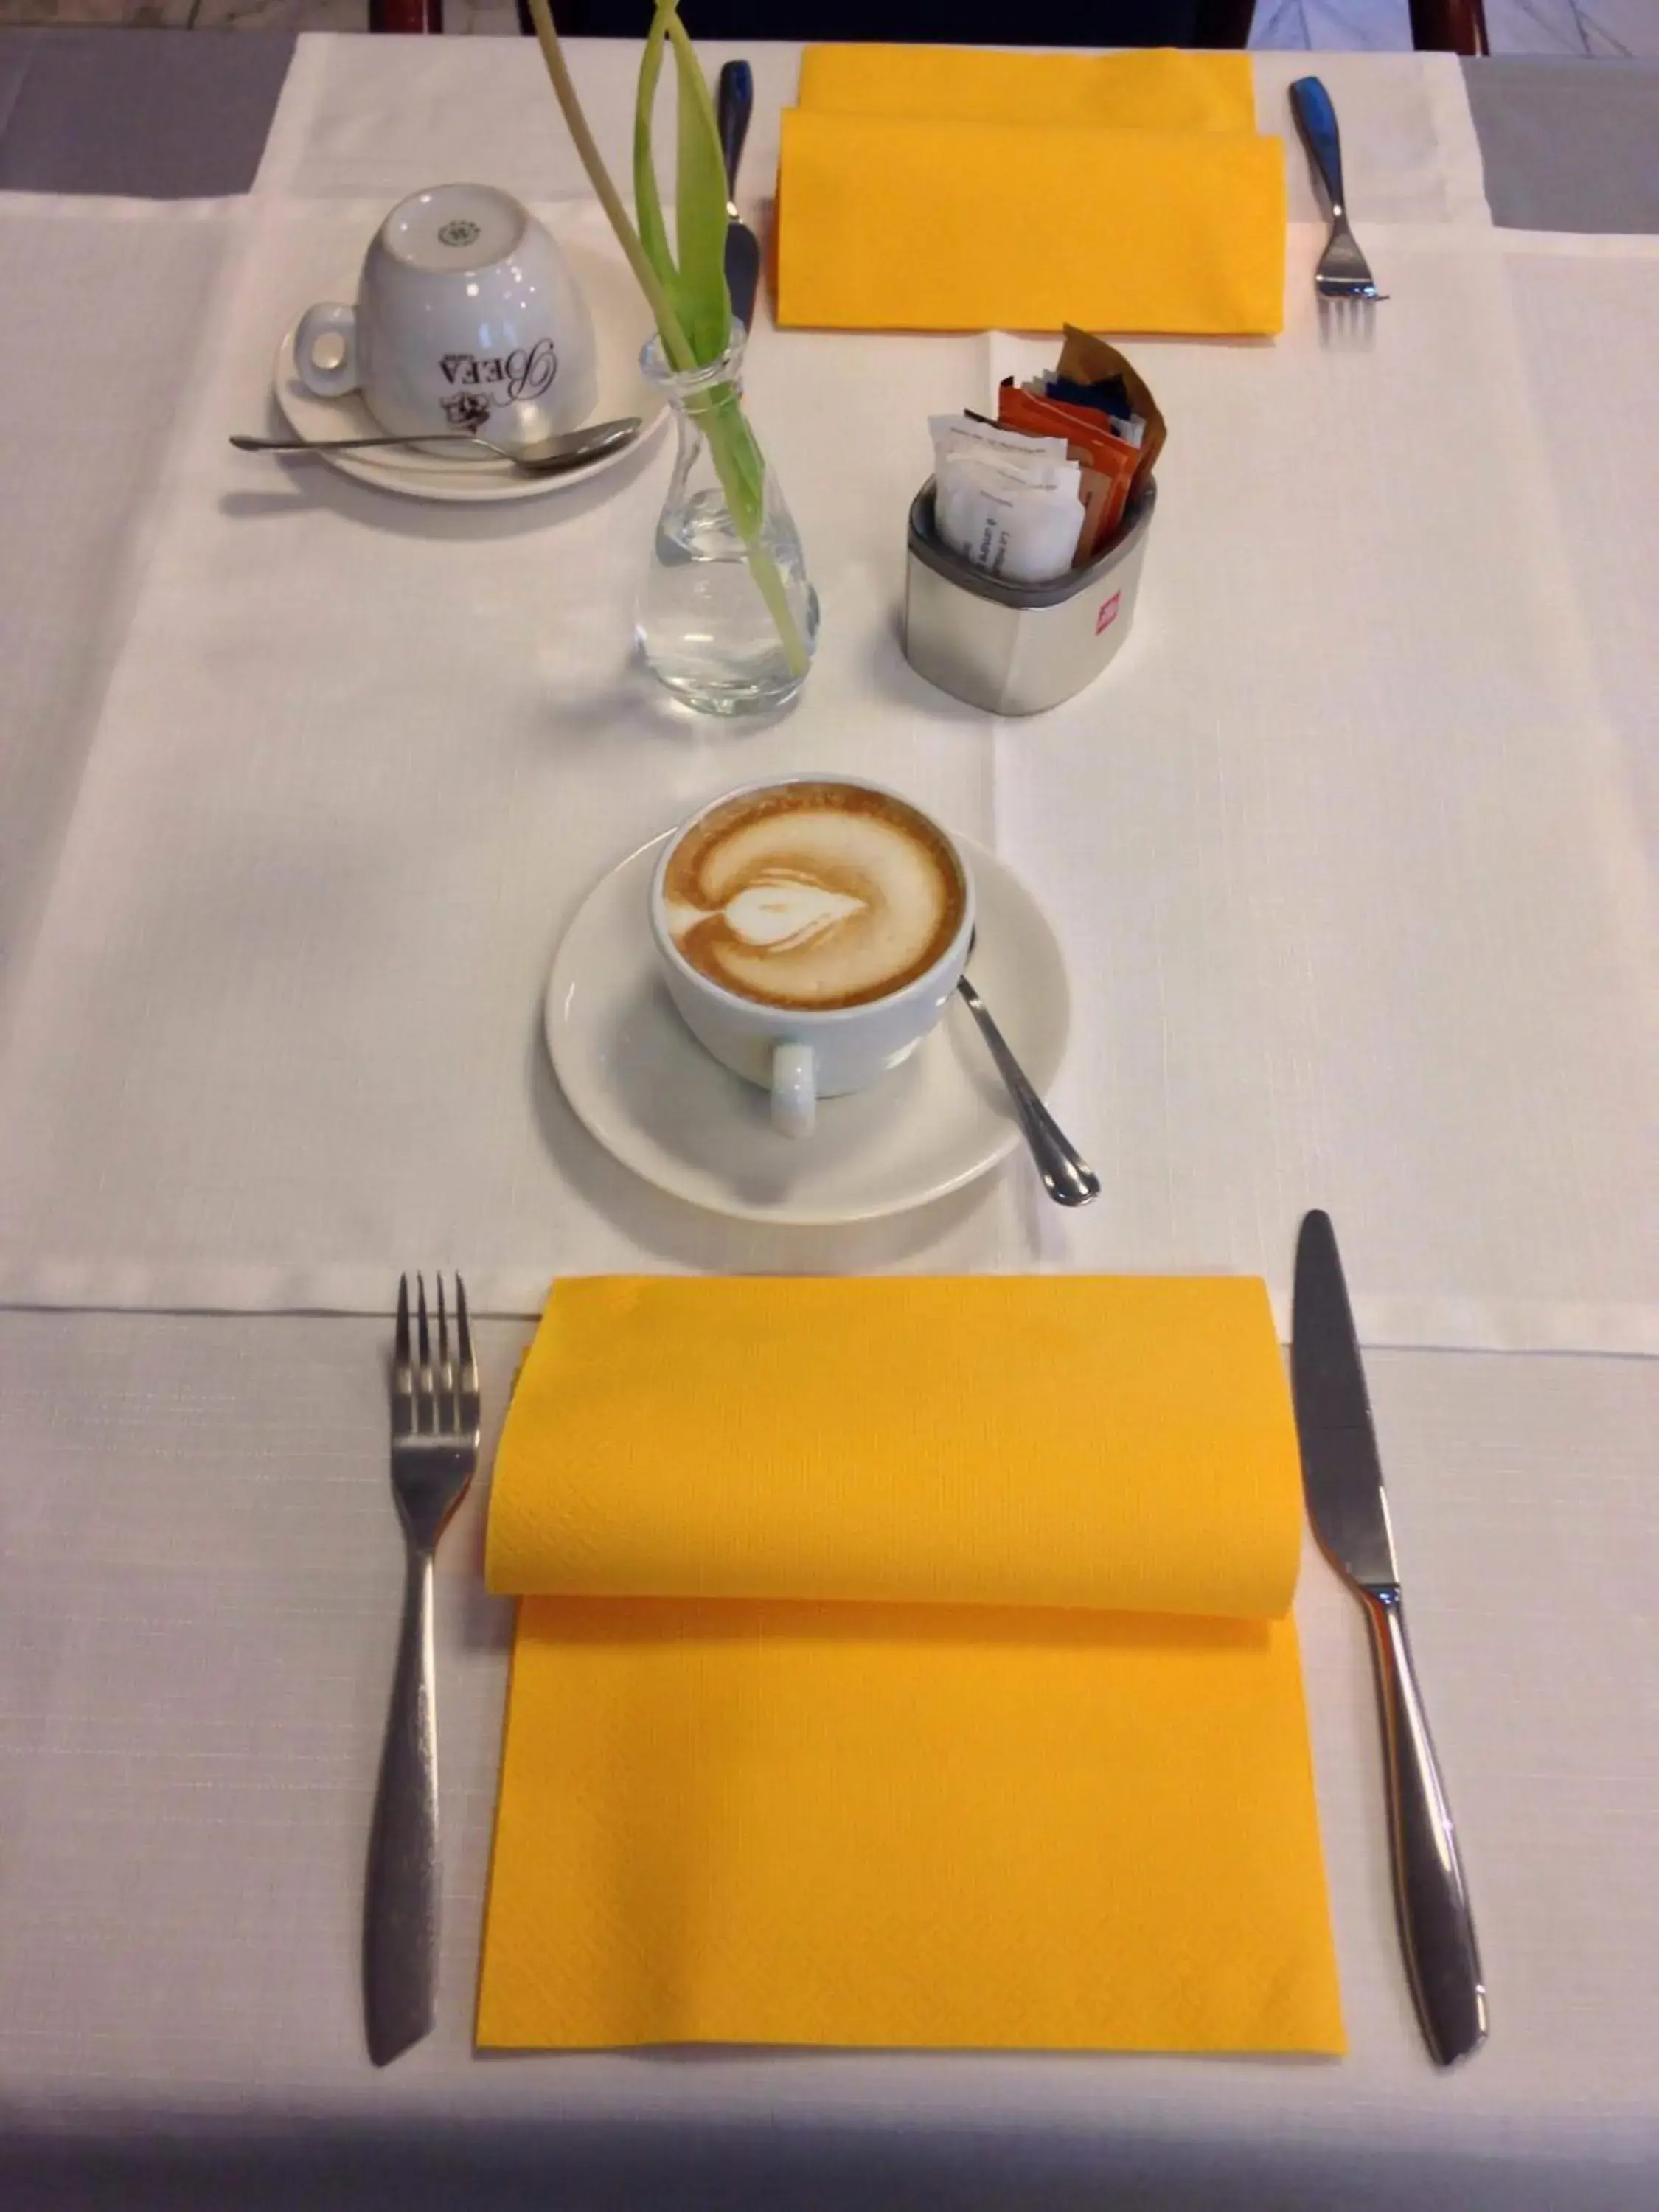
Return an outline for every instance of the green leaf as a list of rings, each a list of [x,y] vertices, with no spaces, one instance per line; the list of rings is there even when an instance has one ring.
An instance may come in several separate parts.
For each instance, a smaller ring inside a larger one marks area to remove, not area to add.
[[[656,319],[667,358],[678,368],[694,366],[693,356],[675,307],[644,248],[602,158],[570,76],[547,0],[528,0],[533,25],[554,93],[576,149],[629,264]]]
[[[718,360],[730,341],[731,309],[724,265],[728,216],[725,168],[714,108],[696,52],[678,14],[678,0],[665,0],[657,13],[674,44],[678,81],[676,239],[682,316],[688,337],[702,364]]]
[[[654,105],[667,39],[665,22],[668,6],[659,6],[647,37],[637,88],[633,152],[635,212],[641,246],[666,290],[678,300],[679,291],[678,275],[669,241],[656,173],[653,134]]]
[[[654,207],[661,263],[646,247],[604,163],[566,64],[548,0],[529,0],[533,25],[555,94],[582,162],[627,259],[655,316],[665,356],[682,372],[717,357],[727,341],[723,329],[713,354],[694,349],[681,322],[676,295],[683,288],[668,252],[650,152],[652,100],[662,62],[656,22],[641,74],[651,70],[650,84],[636,102],[635,179],[641,229],[649,219],[641,210]],[[764,463],[730,386],[720,387],[707,428],[711,455],[744,544],[748,565],[777,628],[791,670],[805,677],[810,663],[778,567],[763,538]],[[718,168],[722,295],[725,207],[724,173],[711,104],[699,74],[697,81]],[[675,14],[678,0],[663,0],[657,15],[678,33],[677,68],[689,46]],[[640,190],[641,134],[645,149],[646,188]],[[682,73],[680,86],[683,100],[688,90]]]

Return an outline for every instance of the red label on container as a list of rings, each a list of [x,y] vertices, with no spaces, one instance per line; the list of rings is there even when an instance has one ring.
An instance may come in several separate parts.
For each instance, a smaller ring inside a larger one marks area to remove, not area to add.
[[[1113,594],[1100,608],[1096,624],[1097,635],[1103,633],[1115,619],[1119,611],[1121,595],[1120,592]]]

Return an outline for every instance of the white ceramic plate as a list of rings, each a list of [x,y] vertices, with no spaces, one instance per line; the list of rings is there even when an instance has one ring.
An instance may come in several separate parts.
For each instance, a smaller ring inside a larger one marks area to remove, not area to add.
[[[647,921],[647,892],[660,837],[629,856],[598,884],[574,916],[555,958],[544,1010],[551,1064],[572,1109],[598,1141],[641,1176],[680,1198],[727,1216],[803,1226],[843,1224],[909,1209],[947,1194],[986,1173],[1023,1141],[1001,1085],[965,1006],[956,999],[944,1021],[899,1067],[866,1091],[821,1103],[813,1135],[794,1141],[771,1129],[768,1097],[715,1063],[685,1030],[663,985]],[[1037,1090],[1045,1091],[1059,1072],[1069,1030],[1069,1000],[1063,957],[1050,926],[1021,882],[994,856],[958,838],[975,877],[978,933],[969,972]]]
[[[410,447],[319,456],[341,472],[376,488],[420,499],[471,504],[519,501],[569,489],[617,465],[659,433],[665,416],[665,400],[639,368],[639,354],[653,331],[652,318],[635,279],[620,256],[563,234],[558,238],[592,312],[595,328],[599,392],[590,420],[596,422],[635,414],[642,419],[641,435],[627,446],[562,474],[537,477],[520,473],[504,460],[481,453]],[[305,387],[297,373],[293,329],[279,346],[273,373],[275,398],[295,435],[318,440],[382,434],[358,392],[337,399],[320,398]],[[355,285],[349,281],[322,296],[349,298]]]

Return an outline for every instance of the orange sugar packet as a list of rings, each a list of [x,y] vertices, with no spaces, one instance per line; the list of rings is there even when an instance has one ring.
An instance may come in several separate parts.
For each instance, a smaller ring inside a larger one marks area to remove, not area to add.
[[[1116,528],[1122,517],[1140,458],[1139,450],[1110,433],[1104,418],[1091,410],[1071,406],[1027,392],[1010,378],[1003,380],[998,393],[998,423],[1003,427],[1037,435],[1060,435],[1085,457],[1088,465],[1107,479],[1109,489],[1101,541]]]

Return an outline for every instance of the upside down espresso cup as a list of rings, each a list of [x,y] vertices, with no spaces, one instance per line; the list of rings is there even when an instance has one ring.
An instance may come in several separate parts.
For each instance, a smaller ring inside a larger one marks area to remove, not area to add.
[[[725,1066],[770,1094],[773,1125],[787,1136],[805,1137],[814,1128],[817,1101],[865,1089],[906,1058],[943,1017],[965,966],[975,916],[972,878],[958,848],[941,828],[910,802],[880,787],[850,779],[815,775],[743,787],[702,811],[669,839],[653,873],[650,922],[672,1001],[694,1036]]]
[[[524,444],[579,426],[594,410],[598,387],[593,328],[588,307],[555,240],[515,198],[491,185],[449,185],[416,191],[392,210],[370,243],[362,266],[356,306],[322,302],[306,312],[295,335],[296,368],[302,382],[319,397],[337,398],[358,389],[374,419],[395,436],[471,431],[509,444]]]

